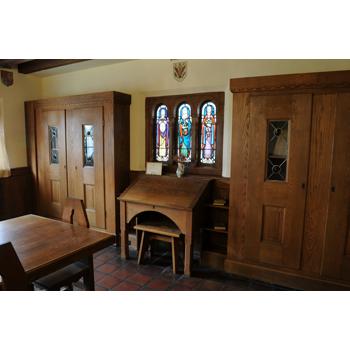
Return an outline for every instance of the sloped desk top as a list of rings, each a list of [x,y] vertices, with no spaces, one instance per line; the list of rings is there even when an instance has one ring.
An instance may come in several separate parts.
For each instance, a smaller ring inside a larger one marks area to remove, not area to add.
[[[118,198],[120,201],[124,201],[149,205],[155,205],[169,208],[184,209],[193,209],[202,195],[211,179],[193,176],[178,178],[174,176],[161,176],[143,175],[133,184],[128,187]]]

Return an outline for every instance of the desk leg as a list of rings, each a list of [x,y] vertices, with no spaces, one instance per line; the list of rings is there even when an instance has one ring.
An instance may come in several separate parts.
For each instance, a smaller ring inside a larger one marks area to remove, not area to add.
[[[186,222],[185,243],[185,247],[184,268],[184,274],[187,276],[191,276],[192,259],[193,255],[193,217],[192,212],[188,212],[186,215]]]
[[[120,222],[121,228],[120,226],[121,236],[121,257],[122,259],[126,259],[129,257],[128,236],[126,220],[126,206],[125,202],[121,201],[120,206]]]
[[[191,233],[186,233],[185,238],[185,248],[184,267],[184,274],[187,276],[191,276],[191,270],[192,260],[193,250],[192,237],[192,233],[190,232]]]
[[[93,257],[92,255],[85,259],[89,267],[89,271],[88,272],[84,278],[84,284],[85,290],[90,291],[94,291],[95,289],[94,270],[93,261]]]

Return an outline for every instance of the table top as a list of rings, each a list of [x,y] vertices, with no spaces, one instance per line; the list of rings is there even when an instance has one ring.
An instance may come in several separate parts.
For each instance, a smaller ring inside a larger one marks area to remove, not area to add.
[[[11,242],[25,270],[28,275],[33,275],[37,278],[41,275],[45,275],[50,268],[58,268],[81,258],[89,255],[114,243],[115,239],[113,235],[79,226],[74,226],[70,224],[56,220],[34,215],[26,215],[0,222],[0,244]]]
[[[187,176],[180,178],[172,176],[160,176],[144,175],[131,185],[122,193],[118,199],[122,201],[152,205],[180,209],[193,209],[209,183],[210,179],[191,176]]]

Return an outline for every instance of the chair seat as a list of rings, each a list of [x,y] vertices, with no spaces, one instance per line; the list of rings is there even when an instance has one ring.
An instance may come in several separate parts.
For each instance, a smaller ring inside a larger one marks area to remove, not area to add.
[[[174,225],[164,222],[159,221],[157,222],[144,222],[141,224],[135,224],[134,229],[142,232],[142,236],[138,256],[138,264],[141,264],[145,253],[149,243],[154,240],[158,240],[170,243],[172,248],[172,258],[173,272],[175,275],[177,271],[178,247],[178,243],[179,239],[183,236],[178,228]],[[152,252],[152,245],[151,250]]]
[[[39,279],[35,281],[35,284],[47,290],[58,290],[62,287],[71,285],[74,282],[78,281],[82,277],[89,271],[89,267],[85,263],[81,262],[76,262]]]
[[[181,234],[181,231],[175,226],[169,226],[168,224],[160,223],[146,222],[144,223],[135,225],[133,229],[151,233],[164,236],[171,237],[179,238]]]

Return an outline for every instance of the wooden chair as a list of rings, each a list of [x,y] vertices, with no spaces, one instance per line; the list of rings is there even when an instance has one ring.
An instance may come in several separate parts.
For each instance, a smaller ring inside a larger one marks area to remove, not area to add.
[[[11,291],[24,291],[33,289],[32,285],[28,283],[26,274],[22,265],[12,244],[9,242],[4,244],[0,245],[0,273],[2,281],[0,288],[0,290]]]
[[[88,264],[83,261],[78,261],[37,280],[34,284],[46,290],[55,291],[59,290],[64,287],[68,290],[73,290],[72,284],[83,278],[85,282],[88,280],[90,271]],[[62,216],[62,220],[73,225],[74,219],[79,226],[83,226],[89,228],[89,223],[84,204],[82,200],[71,198],[66,198]]]
[[[74,216],[78,225],[84,227],[89,228],[89,223],[85,208],[85,206],[83,200],[71,198],[67,198],[65,201],[63,210],[62,219],[64,221],[68,223],[73,224],[74,222]]]
[[[160,223],[143,223],[141,224],[135,224],[134,229],[142,232],[140,246],[138,254],[138,264],[144,263],[143,262],[144,255],[148,248],[150,243],[155,240],[167,242],[171,244],[172,250],[172,265],[174,275],[177,271],[178,261],[178,246],[179,240],[182,235],[180,230],[173,226],[169,226],[168,224]],[[152,244],[151,247],[152,250]]]

